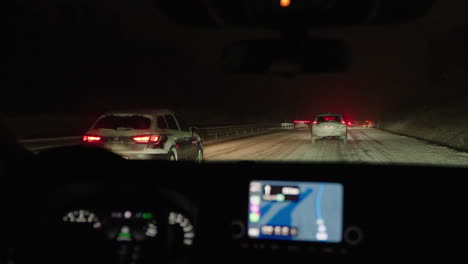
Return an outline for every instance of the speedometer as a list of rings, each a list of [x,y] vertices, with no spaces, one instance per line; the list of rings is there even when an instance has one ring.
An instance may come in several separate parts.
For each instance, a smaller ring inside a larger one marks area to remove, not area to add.
[[[102,224],[98,217],[93,213],[87,210],[81,209],[80,210],[76,210],[68,212],[67,214],[63,216],[62,220],[65,222],[69,223],[86,224],[90,224],[95,229],[100,229],[102,226]]]

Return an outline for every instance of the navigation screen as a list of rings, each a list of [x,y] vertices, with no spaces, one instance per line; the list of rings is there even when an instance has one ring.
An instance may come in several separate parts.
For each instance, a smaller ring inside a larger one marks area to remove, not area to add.
[[[338,243],[342,241],[343,211],[343,186],[339,183],[309,182],[281,181],[252,181],[250,184],[249,196],[248,229],[249,238],[266,239],[289,240]]]

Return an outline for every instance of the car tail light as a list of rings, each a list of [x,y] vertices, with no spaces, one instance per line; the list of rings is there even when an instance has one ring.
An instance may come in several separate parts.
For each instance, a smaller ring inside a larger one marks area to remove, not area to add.
[[[342,124],[346,124],[346,121],[341,121]]]
[[[102,139],[102,137],[93,135],[84,135],[82,139],[83,142],[90,143],[97,143],[101,141]]]
[[[143,135],[139,136],[135,136],[131,138],[137,143],[140,144],[154,143],[158,143],[160,141],[161,137],[162,136],[156,135]]]
[[[312,124],[315,125],[317,124],[317,121],[313,121]]]

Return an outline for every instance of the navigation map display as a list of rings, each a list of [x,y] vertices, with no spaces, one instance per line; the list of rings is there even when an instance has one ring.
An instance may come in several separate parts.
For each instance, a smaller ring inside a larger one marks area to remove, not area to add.
[[[342,241],[343,217],[343,185],[339,183],[311,182],[281,181],[262,181],[250,181],[249,194],[248,223],[248,234],[249,238],[264,239],[291,240],[317,242],[321,242],[338,243]]]

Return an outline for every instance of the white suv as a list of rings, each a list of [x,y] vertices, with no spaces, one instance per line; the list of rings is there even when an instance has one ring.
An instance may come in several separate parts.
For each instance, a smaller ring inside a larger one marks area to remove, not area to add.
[[[337,138],[341,140],[345,144],[347,144],[347,126],[341,114],[331,113],[324,113],[326,114],[321,114],[316,117],[312,124],[311,133],[311,142],[312,144],[316,143],[316,140],[324,138]]]
[[[185,121],[172,111],[165,109],[156,109],[154,110],[138,110],[109,112],[99,117],[94,123],[86,134],[82,138],[83,143],[89,146],[102,147],[122,156],[127,159],[156,159],[179,160],[194,160],[200,163],[203,159],[203,146],[201,138],[196,132],[197,128],[188,126]]]

